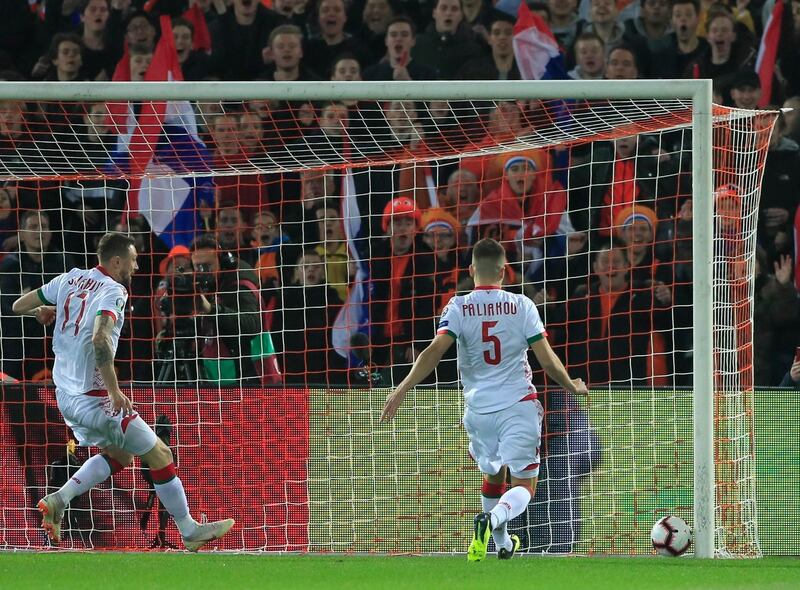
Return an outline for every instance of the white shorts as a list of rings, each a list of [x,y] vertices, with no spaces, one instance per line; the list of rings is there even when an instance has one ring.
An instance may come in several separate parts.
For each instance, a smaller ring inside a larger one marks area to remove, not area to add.
[[[141,456],[154,448],[158,440],[153,430],[135,413],[123,417],[122,412],[112,415],[109,397],[99,390],[83,394],[68,394],[57,388],[56,393],[57,404],[68,427],[71,428],[81,446],[94,446],[102,449],[112,446],[122,449],[136,456]]]
[[[508,467],[512,476],[522,479],[537,477],[539,473],[541,432],[543,415],[543,407],[537,399],[526,399],[500,411],[484,414],[473,413],[467,408],[464,414],[463,423],[469,438],[469,451],[482,473],[489,475],[496,475],[504,465]]]

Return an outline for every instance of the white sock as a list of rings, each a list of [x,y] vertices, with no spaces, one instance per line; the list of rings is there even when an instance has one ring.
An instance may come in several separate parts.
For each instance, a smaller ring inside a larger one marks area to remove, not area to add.
[[[193,533],[196,528],[197,524],[190,515],[188,504],[184,489],[181,480],[176,476],[167,482],[158,484],[154,483],[155,490],[162,505],[170,514],[173,518],[182,536],[185,537]]]
[[[87,460],[69,480],[58,490],[57,494],[63,502],[65,506],[74,498],[86,492],[93,487],[106,480],[111,474],[111,469],[108,462],[103,455],[97,454]]]
[[[495,542],[497,549],[504,548],[510,551],[514,547],[510,536],[507,530],[507,523],[503,523],[500,527],[492,530],[492,536]],[[481,497],[483,512],[488,513],[497,505],[499,498],[487,497],[482,494]]]
[[[493,528],[498,528],[523,512],[527,507],[531,499],[531,494],[528,488],[521,486],[515,486],[504,493],[496,505],[490,512],[492,524]]]

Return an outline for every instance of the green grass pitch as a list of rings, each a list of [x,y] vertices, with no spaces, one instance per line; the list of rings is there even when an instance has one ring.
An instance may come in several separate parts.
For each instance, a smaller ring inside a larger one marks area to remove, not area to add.
[[[755,560],[704,560],[645,557],[555,557],[523,556],[501,563],[492,555],[480,564],[467,564],[464,554],[468,541],[469,523],[478,506],[478,476],[465,453],[465,437],[458,427],[458,399],[453,391],[426,395],[409,404],[393,429],[374,424],[385,391],[370,395],[312,396],[309,537],[313,550],[459,552],[448,556],[391,557],[351,555],[266,555],[126,553],[106,552],[68,553],[0,552],[0,590],[64,588],[159,589],[269,588],[274,589],[465,590],[516,587],[554,590],[580,588],[591,590],[765,590],[800,589],[800,558],[767,558]],[[599,542],[581,544],[577,549],[602,548],[609,538],[621,538],[621,551],[646,550],[654,499],[684,505],[691,500],[689,473],[660,475],[672,486],[666,498],[651,494],[649,502],[635,511],[629,490],[674,450],[643,443],[675,439],[664,433],[653,435],[652,429],[662,416],[675,416],[681,446],[689,432],[690,405],[685,397],[676,399],[674,407],[654,405],[645,398],[620,400],[596,397],[589,413],[607,443],[606,467],[593,478],[595,501],[586,505],[588,515],[593,515]],[[800,436],[799,398],[782,392],[759,392],[755,400],[759,537],[764,554],[797,554],[800,550],[800,502],[800,465],[796,460],[796,442]],[[625,526],[615,532],[606,518],[610,506],[616,506],[616,520]],[[689,465],[690,450],[682,447],[682,461]]]
[[[553,589],[586,587],[595,590],[723,590],[788,590],[800,587],[800,560],[785,558],[704,561],[685,558],[586,558],[524,557],[501,563],[491,555],[482,563],[468,563],[463,556],[441,557],[299,556],[292,555],[276,556],[208,554],[178,554],[62,553],[58,554],[0,553],[0,587],[8,590],[84,588],[135,589],[190,589],[239,588],[385,590],[408,588],[415,590],[440,589],[534,588]]]
[[[480,476],[467,453],[467,439],[460,426],[461,411],[459,390],[418,390],[407,399],[391,426],[376,423],[388,390],[329,392],[316,391],[311,394],[309,488],[310,514],[309,539],[312,550],[370,552],[460,552],[466,549],[472,516],[478,511]],[[595,392],[588,412],[604,446],[601,465],[585,483],[583,503],[584,539],[574,547],[577,553],[650,554],[650,530],[654,522],[665,514],[674,513],[692,523],[692,393],[654,394],[645,390],[633,392]],[[796,459],[796,442],[800,437],[800,397],[783,391],[760,391],[755,394],[756,477],[759,536],[764,555],[800,555],[800,464]]]

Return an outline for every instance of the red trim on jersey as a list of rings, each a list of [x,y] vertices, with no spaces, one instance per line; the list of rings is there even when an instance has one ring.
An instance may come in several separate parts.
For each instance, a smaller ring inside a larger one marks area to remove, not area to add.
[[[121,427],[124,434],[125,433],[128,426],[131,421],[135,419],[139,415],[134,413],[135,414],[126,415],[128,416],[124,417],[121,423]]]
[[[112,275],[101,265],[97,265],[95,268],[100,272],[105,275],[113,279]]]
[[[87,395],[93,397],[107,397],[108,394],[106,390],[94,389],[96,390],[91,390],[84,393],[84,395]]]
[[[527,401],[533,401],[538,399],[537,393],[533,392],[525,396],[519,400],[520,402]]]
[[[108,315],[112,317],[115,323],[117,321],[117,317],[112,310],[103,310],[99,312],[99,315]]]
[[[527,471],[531,470],[538,469],[540,465],[539,463],[532,463],[525,467],[522,471]]]
[[[151,476],[154,484],[162,484],[167,483],[176,477],[176,469],[174,463],[170,463],[170,464],[160,469],[151,469]]]
[[[499,290],[503,289],[499,286],[491,285],[479,285],[481,286],[476,286],[475,285],[474,290],[478,291],[479,290]]]

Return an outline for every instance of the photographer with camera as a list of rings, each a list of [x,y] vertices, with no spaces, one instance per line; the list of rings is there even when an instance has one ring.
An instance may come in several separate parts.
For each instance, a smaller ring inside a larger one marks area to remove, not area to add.
[[[249,385],[272,384],[280,382],[281,378],[271,337],[264,328],[262,303],[256,273],[250,265],[237,259],[231,251],[222,251],[213,236],[203,235],[195,240],[191,248],[191,260],[194,274],[196,326],[199,351],[206,380],[221,385]]]
[[[154,369],[155,382],[165,383],[182,382],[196,382],[201,373],[198,364],[195,322],[195,289],[189,247],[178,245],[172,248],[167,257],[160,262],[159,268],[162,278],[157,287],[153,300],[154,331],[156,335],[156,361]]]

